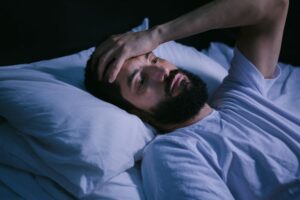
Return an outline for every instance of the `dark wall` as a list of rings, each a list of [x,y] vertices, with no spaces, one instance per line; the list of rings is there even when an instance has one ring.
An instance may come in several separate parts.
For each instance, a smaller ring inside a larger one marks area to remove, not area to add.
[[[285,32],[284,34],[281,52],[280,61],[293,64],[299,66],[300,66],[300,1],[298,0],[290,0],[289,3],[290,1],[289,11],[285,28]]]
[[[152,25],[165,22],[196,8],[208,0],[196,1],[198,0],[154,0],[150,1],[134,0],[125,1],[105,0],[14,0],[1,1],[0,10],[0,65],[5,65],[28,62],[51,58],[69,54],[94,46],[112,34],[121,33],[126,31],[140,23],[144,17],[148,16]],[[295,0],[289,2],[291,6],[283,48],[282,60],[294,63],[300,63],[297,55],[300,50],[299,43],[297,46],[299,31],[297,30],[299,15],[299,3]],[[195,46],[199,49],[207,47],[210,41],[218,40],[233,45],[236,36],[235,31],[230,30],[212,31],[185,39],[179,41],[186,44]]]
[[[152,24],[162,23],[188,11],[197,7],[192,0],[184,6],[177,0],[154,1],[130,0],[128,1],[104,0],[11,0],[6,0],[0,4],[0,22],[1,26],[0,37],[0,65],[28,62],[55,57],[72,53],[95,45],[102,41],[110,35],[124,32],[141,23],[145,15],[150,17]]]

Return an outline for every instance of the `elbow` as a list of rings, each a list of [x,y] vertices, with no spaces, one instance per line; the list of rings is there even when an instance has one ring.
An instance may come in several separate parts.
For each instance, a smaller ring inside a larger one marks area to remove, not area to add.
[[[282,8],[287,8],[289,4],[289,0],[272,0],[274,1],[279,5],[276,5]]]
[[[265,5],[265,7],[271,7],[267,9],[272,13],[273,12],[281,12],[287,10],[289,5],[289,0],[269,0],[266,2],[270,2],[266,4],[268,5]]]
[[[289,0],[273,0],[275,1],[277,5],[275,5],[275,9],[276,9],[281,12],[286,12],[288,10],[289,4]]]
[[[287,11],[289,6],[289,0],[259,0],[257,1],[261,3],[258,3],[257,8],[257,13],[258,20],[273,19],[283,14],[286,14]]]

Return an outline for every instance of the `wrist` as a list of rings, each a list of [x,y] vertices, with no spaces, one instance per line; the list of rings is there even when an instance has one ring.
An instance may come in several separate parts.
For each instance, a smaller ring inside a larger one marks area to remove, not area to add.
[[[164,25],[158,25],[156,26],[155,26],[150,29],[149,30],[151,39],[157,46],[168,41],[165,37],[165,32],[163,26]]]

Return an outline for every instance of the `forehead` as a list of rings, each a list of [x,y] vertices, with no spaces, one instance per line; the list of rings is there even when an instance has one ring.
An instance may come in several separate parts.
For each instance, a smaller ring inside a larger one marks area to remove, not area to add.
[[[157,64],[152,64],[148,61],[146,56],[145,55],[141,55],[141,56],[136,57],[126,60],[123,65],[118,75],[116,80],[121,84],[122,81],[124,81],[124,79],[128,78],[137,70],[142,70],[148,67],[154,66],[159,68],[163,68],[167,71],[170,71],[178,68],[173,64],[166,60],[159,58],[159,63]]]

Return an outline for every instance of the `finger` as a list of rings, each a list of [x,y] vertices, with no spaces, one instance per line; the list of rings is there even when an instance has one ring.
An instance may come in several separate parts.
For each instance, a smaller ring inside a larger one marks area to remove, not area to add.
[[[112,47],[115,46],[115,45],[121,36],[123,34],[119,34],[117,35],[113,35],[111,36],[99,45],[97,46],[93,55],[94,56],[96,57],[103,54],[105,52]]]
[[[99,45],[96,49],[92,55],[92,63],[91,61],[92,66],[96,66],[93,69],[97,67],[98,67],[99,63],[102,63],[100,62],[99,61],[99,57],[105,57],[109,55],[106,55],[108,51],[114,47],[116,47],[117,41],[122,35],[123,34],[117,34],[119,35],[114,35],[112,36],[108,39]]]
[[[115,49],[111,50],[105,54],[100,56],[98,59],[98,62],[96,68],[97,68],[98,76],[98,80],[103,80],[105,71],[107,71],[109,67],[109,65],[107,64],[111,63],[114,58],[114,50]]]
[[[94,58],[98,57],[106,52],[107,52],[107,50],[111,48],[112,44],[111,42],[107,41],[99,45],[96,49],[93,54],[93,57],[96,57]]]
[[[118,75],[126,59],[126,57],[124,56],[122,56],[116,59],[116,60],[112,62],[107,70],[106,77],[108,79],[109,83],[113,83]]]
[[[97,49],[93,52],[92,57],[92,59],[91,64],[93,73],[94,72],[98,70],[98,68],[97,70],[99,63],[99,58],[101,57],[101,53],[103,51],[99,51],[99,48],[97,51]],[[102,56],[106,56],[104,55],[102,55]]]

